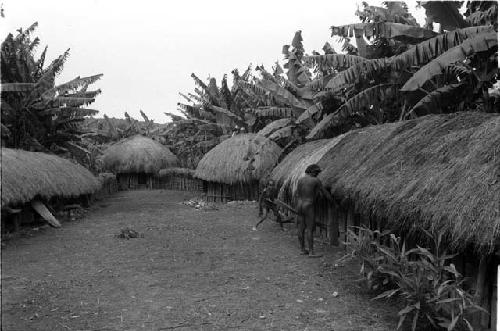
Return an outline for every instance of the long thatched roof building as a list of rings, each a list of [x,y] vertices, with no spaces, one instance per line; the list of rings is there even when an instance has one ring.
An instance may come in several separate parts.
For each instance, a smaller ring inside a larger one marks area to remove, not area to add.
[[[500,116],[496,114],[474,113],[457,113],[459,114],[426,116],[415,120],[379,125],[352,131],[333,139],[313,141],[299,147],[290,153],[273,171],[273,178],[284,184],[282,190],[289,198],[295,190],[297,181],[303,176],[306,165],[317,163],[323,170],[319,177],[325,186],[329,187],[337,200],[354,208],[354,212],[368,219],[383,220],[392,228],[404,231],[419,228],[441,231],[446,234],[452,244],[459,248],[471,245],[480,250],[491,249],[500,238]]]
[[[320,177],[326,185],[331,186],[335,196],[352,202],[360,214],[387,220],[394,228],[409,229],[416,227],[444,232],[455,246],[464,248],[469,244],[479,249],[490,249],[500,237],[500,116],[496,114],[472,113],[460,113],[452,115],[428,116],[415,120],[370,127],[349,133],[320,160],[319,164],[324,170]]]
[[[258,191],[258,181],[263,177],[268,176],[278,161],[282,149],[274,142],[260,135],[254,134],[241,134],[225,140],[215,147],[206,154],[199,163],[195,173],[196,177],[208,182],[231,186],[234,188],[220,186],[220,190],[207,194],[229,199],[256,198]],[[233,186],[239,186],[239,189]]]
[[[101,183],[92,173],[82,166],[54,155],[6,148],[2,148],[1,153],[2,158],[1,161],[1,202],[2,208],[10,205],[14,205],[28,202],[37,196],[47,199],[55,196],[68,197],[76,197],[81,195],[94,193],[100,188]]]
[[[174,167],[178,165],[178,159],[167,147],[149,138],[139,135],[137,135],[118,142],[110,146],[104,151],[102,161],[105,169],[114,173],[157,173],[160,169],[168,167]]]

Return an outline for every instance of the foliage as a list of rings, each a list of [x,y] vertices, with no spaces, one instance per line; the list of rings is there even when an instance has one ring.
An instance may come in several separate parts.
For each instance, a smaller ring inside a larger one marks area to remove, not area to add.
[[[425,328],[454,330],[465,327],[472,331],[472,327],[466,316],[471,312],[483,309],[474,302],[472,294],[464,289],[465,280],[450,261],[455,255],[449,254],[444,245],[442,234],[432,233],[422,230],[431,249],[419,246],[409,249],[401,238],[389,232],[374,231],[366,228],[354,227],[348,230],[348,240],[346,244],[350,247],[352,251],[350,256],[358,258],[361,263],[361,272],[371,288],[377,290],[386,290],[373,299],[385,299],[399,296],[404,300],[405,306],[399,313],[398,329],[411,322],[411,330],[416,330],[417,325],[429,325]]]
[[[65,62],[69,56],[69,49],[45,67],[46,46],[39,58],[35,58],[35,51],[40,42],[38,38],[31,38],[37,26],[37,22],[25,30],[19,29],[16,36],[9,34],[1,45],[2,91],[1,95],[2,127],[8,129],[2,135],[3,144],[7,147],[64,154],[74,157],[86,165],[90,153],[82,142],[82,135],[86,133],[82,124],[88,116],[96,114],[97,110],[82,108],[94,101],[100,90],[89,91],[88,87],[101,78],[102,74],[86,77],[78,77],[68,82],[59,85],[55,85],[55,78],[62,70]]]
[[[356,12],[362,22],[333,28],[331,33],[347,41],[352,37],[356,38],[358,56],[347,60],[336,54],[314,55],[305,59],[315,64],[325,73],[331,65],[333,74],[326,83],[314,80],[314,86],[319,92],[314,96],[315,101],[322,100],[323,108],[320,116],[317,111],[307,112],[314,115],[315,126],[308,135],[308,139],[331,137],[356,127],[411,118],[432,113],[450,112],[462,110],[495,111],[494,102],[488,92],[494,82],[498,71],[497,62],[498,55],[496,14],[498,5],[494,2],[468,2],[465,18],[458,13],[458,3],[427,2],[422,4],[429,16],[427,27],[420,28],[403,2],[386,2],[382,8],[363,3],[363,9]],[[369,98],[360,96],[369,95],[376,100],[386,100],[387,90],[381,86],[395,86],[402,87],[391,91],[391,100],[380,107]],[[439,34],[425,29],[432,26],[432,22],[439,22],[444,29]],[[347,100],[357,100],[352,107],[345,107]],[[458,75],[451,72],[458,67],[465,67]],[[450,95],[456,96],[453,100],[446,99]],[[470,93],[457,93],[468,89]],[[379,115],[382,108],[384,116]],[[366,43],[367,38],[372,44]]]

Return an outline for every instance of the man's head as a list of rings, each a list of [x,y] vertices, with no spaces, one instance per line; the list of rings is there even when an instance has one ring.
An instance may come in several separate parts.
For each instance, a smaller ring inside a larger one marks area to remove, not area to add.
[[[316,177],[321,172],[321,168],[316,164],[311,164],[313,165],[310,165],[306,168],[305,173],[311,176]]]

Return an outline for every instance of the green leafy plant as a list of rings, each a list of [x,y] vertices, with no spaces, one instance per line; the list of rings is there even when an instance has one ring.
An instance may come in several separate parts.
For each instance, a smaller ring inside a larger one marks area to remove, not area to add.
[[[408,249],[405,242],[395,234],[354,227],[352,230],[348,230],[348,240],[346,244],[352,249],[350,256],[358,258],[361,263],[361,272],[371,288],[384,291],[373,299],[386,299],[400,296],[404,301],[405,307],[398,312],[399,320],[397,328],[400,329],[411,322],[411,330],[415,330],[423,325],[426,329],[437,329],[456,330],[463,329],[474,330],[467,317],[472,312],[483,309],[474,302],[472,294],[464,289],[464,278],[450,261],[456,254],[451,254],[444,248],[443,237],[442,233],[431,233],[422,229],[430,248],[418,246]]]

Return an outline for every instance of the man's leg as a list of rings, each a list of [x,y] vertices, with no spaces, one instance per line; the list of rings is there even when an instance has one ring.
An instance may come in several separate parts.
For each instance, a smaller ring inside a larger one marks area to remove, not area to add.
[[[258,215],[260,218],[263,214],[263,200],[259,198],[258,208],[259,210]]]
[[[305,225],[305,220],[304,215],[302,212],[301,204],[299,201],[298,206],[298,213],[296,219],[297,219],[298,233],[299,247],[301,251],[301,254],[305,254],[304,255],[308,253],[306,249],[305,248],[304,234],[306,226]]]
[[[266,219],[268,215],[268,210],[269,212],[268,208],[264,208],[264,215],[262,219],[253,227],[253,230],[257,230],[258,225],[259,225]]]
[[[283,225],[281,215],[279,211],[277,206],[274,203],[273,206],[271,208],[275,217],[276,217],[276,222],[279,223],[280,226],[283,231]]]
[[[315,228],[315,219],[314,206],[311,202],[310,205],[309,203],[305,209],[304,207],[305,223],[306,228],[305,232],[309,250],[309,256],[311,257],[315,257],[314,249],[313,244],[314,246],[314,240],[313,236]]]

